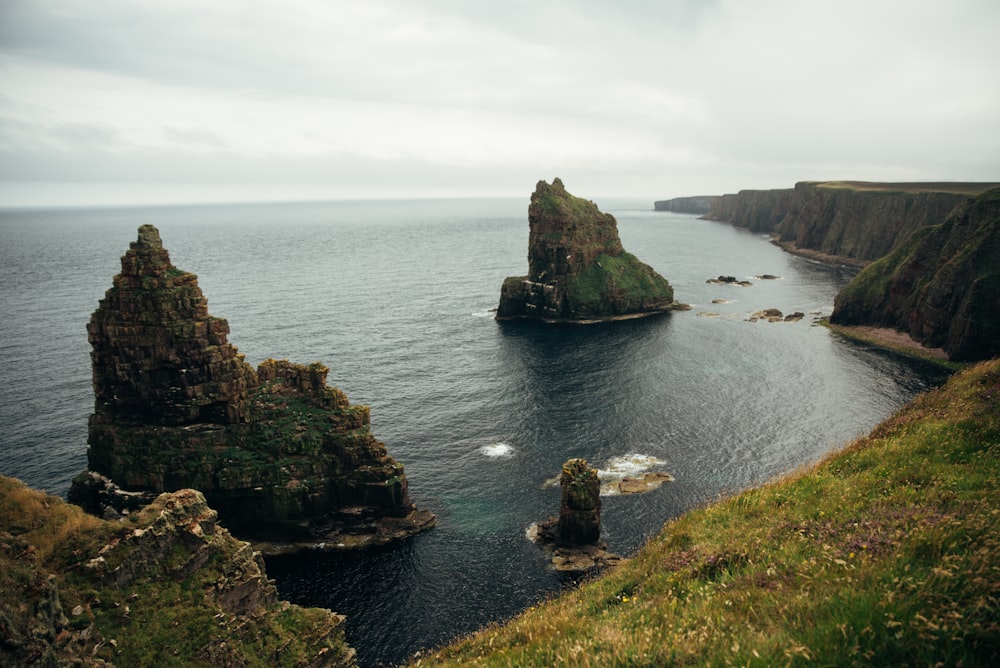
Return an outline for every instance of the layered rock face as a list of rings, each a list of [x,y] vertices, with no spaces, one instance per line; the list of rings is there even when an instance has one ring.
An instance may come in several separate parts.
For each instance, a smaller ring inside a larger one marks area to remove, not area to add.
[[[995,184],[969,184],[951,183],[933,184],[842,182],[800,182],[792,189],[764,190],[744,190],[736,194],[724,195],[714,200],[706,219],[722,221],[760,232],[772,232],[791,250],[812,251],[861,264],[877,259],[890,252],[921,227],[941,223],[954,208],[973,194],[985,191]]]
[[[121,262],[122,268],[88,324],[88,338],[92,348],[93,383],[99,414],[109,418],[163,425],[181,425],[199,422],[229,424],[248,421],[247,392],[258,384],[253,370],[227,341],[228,321],[210,316],[195,275],[173,267],[155,226],[143,225]]]
[[[529,275],[507,278],[502,286],[497,319],[525,317],[551,321],[587,321],[639,316],[668,311],[674,306],[673,291],[667,280],[622,248],[614,216],[599,211],[595,203],[570,195],[557,177],[551,185],[541,180],[532,195],[529,207]]]
[[[654,210],[659,211],[679,213],[702,214],[707,214],[711,209],[713,202],[719,197],[715,196],[690,196],[686,197],[679,197],[666,200],[662,200],[654,202]]]
[[[301,608],[280,600],[273,582],[267,576],[261,554],[217,524],[217,517],[201,493],[190,489],[164,494],[123,523],[101,521],[84,515],[82,510],[25,487],[20,482],[0,476],[0,501],[6,517],[20,518],[0,529],[0,589],[15,595],[0,597],[1,663],[13,665],[89,666],[190,665],[243,666],[269,662],[279,665],[356,667],[355,651],[344,640],[344,617],[326,610]]]
[[[328,545],[348,547],[383,542],[430,527],[434,516],[415,509],[409,498],[404,470],[371,433],[369,407],[351,405],[342,391],[326,385],[328,369],[319,363],[306,366],[268,359],[255,371],[227,340],[228,322],[210,316],[195,275],[174,268],[155,228],[145,224],[122,260],[122,271],[94,314],[88,328],[92,351],[95,410],[89,421],[89,467],[126,490],[160,492],[190,487],[203,491],[228,527],[246,536],[326,541]]]
[[[942,347],[952,360],[963,361],[986,359],[1000,355],[1000,191],[999,187],[974,198],[958,209],[941,224],[926,227],[918,231],[892,253],[867,267],[837,296],[831,322],[846,325],[872,325],[896,328],[909,333],[913,339],[931,347]]]

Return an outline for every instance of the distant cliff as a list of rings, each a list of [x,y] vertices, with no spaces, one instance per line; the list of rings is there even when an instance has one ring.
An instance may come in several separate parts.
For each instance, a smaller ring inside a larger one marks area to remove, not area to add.
[[[771,232],[790,250],[811,251],[863,264],[889,253],[920,227],[941,223],[953,209],[970,197],[999,184],[975,183],[879,183],[857,182],[800,182],[792,189],[764,190],[746,190],[714,199],[705,219],[727,222],[759,232]]]
[[[412,505],[403,466],[388,455],[386,447],[371,434],[369,407],[350,404],[344,392],[326,385],[328,369],[318,362],[307,366],[267,359],[255,371],[227,340],[228,322],[210,315],[195,275],[174,267],[155,227],[145,224],[121,261],[122,269],[87,325],[92,357],[95,410],[89,421],[89,467],[126,490],[158,493],[185,488],[201,489],[227,526],[243,537],[325,541],[331,548],[381,543],[431,527],[434,516]],[[91,507],[85,490],[74,490],[72,497]]]
[[[268,580],[260,554],[216,524],[217,516],[200,492],[188,489],[161,495],[149,506],[118,523],[93,518],[75,506],[26,487],[17,480],[0,476],[0,625],[0,664],[32,666],[322,666],[355,667],[355,651],[345,643],[343,617],[327,610],[301,608],[279,599],[273,581]]]
[[[710,210],[713,202],[718,196],[691,196],[687,197],[680,197],[654,202],[654,210],[668,212],[698,214],[707,214]]]
[[[942,347],[953,361],[977,360],[1000,356],[1000,187],[968,201],[942,223],[921,228],[891,253],[867,267],[837,296],[831,322],[846,325],[875,325],[895,328],[909,333],[913,339],[931,347]]]
[[[548,321],[572,321],[583,322],[649,315],[671,310],[674,306],[673,290],[667,280],[623,249],[614,216],[600,211],[594,203],[569,194],[560,179],[556,178],[551,185],[541,180],[532,195],[529,210],[529,275],[506,278],[502,286],[496,319],[533,318]]]

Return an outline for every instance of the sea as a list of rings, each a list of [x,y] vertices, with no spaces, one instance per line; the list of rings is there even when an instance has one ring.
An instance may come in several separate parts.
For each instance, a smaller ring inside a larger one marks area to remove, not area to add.
[[[694,507],[808,466],[860,436],[916,395],[946,379],[938,368],[842,338],[816,323],[857,269],[823,264],[781,251],[764,236],[689,215],[652,211],[652,200],[597,200],[598,207],[615,215],[624,247],[666,277],[689,310],[649,318],[587,325],[498,322],[493,317],[504,277],[527,274],[528,199],[400,200],[60,209],[0,209],[0,473],[64,497],[73,476],[86,468],[87,419],[94,406],[86,323],[120,268],[120,259],[142,223],[156,225],[176,267],[196,273],[212,314],[230,322],[230,340],[254,365],[269,357],[330,366],[329,382],[372,409],[373,432],[406,469],[413,501],[437,515],[436,528],[390,547],[350,553],[309,552],[266,559],[281,596],[301,605],[327,607],[347,616],[346,633],[363,666],[394,665],[483,626],[512,616],[578,582],[549,568],[547,555],[526,537],[531,525],[558,513],[560,494],[556,479],[567,458],[586,457],[608,487],[625,476],[665,470],[675,479],[646,494],[602,496],[602,536],[611,551],[631,556],[669,520]],[[768,308],[805,314],[798,322],[751,321],[752,313]],[[749,286],[706,283],[721,274],[750,282]]]

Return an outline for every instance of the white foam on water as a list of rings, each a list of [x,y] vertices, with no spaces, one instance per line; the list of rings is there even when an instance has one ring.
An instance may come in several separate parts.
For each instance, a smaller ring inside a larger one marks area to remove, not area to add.
[[[663,466],[666,462],[650,455],[635,453],[631,453],[621,456],[617,456],[610,459],[603,468],[598,469],[598,474],[602,481],[614,479],[620,480],[626,477],[633,477],[640,476],[656,466]]]
[[[483,446],[479,450],[480,453],[486,456],[495,458],[510,457],[514,455],[514,449],[510,444],[502,443],[495,443]]]
[[[619,491],[618,483],[627,477],[641,477],[651,469],[658,466],[664,466],[666,462],[653,456],[639,453],[632,453],[611,458],[604,467],[597,470],[601,483],[601,494],[610,496],[617,495]]]

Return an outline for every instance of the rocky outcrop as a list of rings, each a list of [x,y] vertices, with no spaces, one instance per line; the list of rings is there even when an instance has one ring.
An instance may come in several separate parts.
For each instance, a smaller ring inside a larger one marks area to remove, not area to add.
[[[261,555],[217,524],[217,517],[201,493],[191,489],[164,494],[123,523],[94,519],[76,507],[28,488],[16,480],[0,477],[0,589],[8,594],[0,598],[0,655],[5,665],[159,665],[248,665],[355,666],[355,651],[345,643],[343,617],[327,610],[302,608],[279,600],[274,584],[267,577]]]
[[[597,470],[590,467],[585,459],[569,459],[563,466],[560,480],[562,496],[559,515],[537,525],[536,540],[543,545],[553,549],[553,564],[558,571],[583,571],[618,564],[621,560],[621,556],[606,552],[607,545],[600,538],[601,485]]]
[[[865,264],[890,252],[921,227],[941,223],[954,208],[973,195],[998,184],[952,183],[937,184],[842,182],[800,182],[792,189],[764,190],[746,190],[720,197],[713,201],[706,219],[723,221],[758,232],[770,232],[789,250],[810,253],[858,264]]]
[[[905,331],[915,340],[931,348],[942,347],[955,362],[984,359],[1000,355],[1000,191],[999,187],[969,201],[940,224],[922,228],[890,254],[867,267],[837,296],[831,322],[842,325],[875,325]]]
[[[416,509],[410,500],[404,470],[371,433],[369,407],[350,404],[343,391],[326,385],[328,368],[317,362],[308,366],[267,359],[255,371],[227,340],[228,322],[210,315],[195,275],[174,268],[154,226],[144,225],[122,260],[122,269],[87,326],[92,352],[95,411],[89,420],[89,466],[126,491],[158,493],[186,488],[200,489],[228,527],[245,537],[321,541],[331,547],[348,547],[386,542],[432,526],[434,516]]]
[[[497,319],[532,318],[548,321],[567,321],[586,322],[649,315],[668,311],[675,307],[672,288],[666,279],[623,249],[614,216],[600,211],[594,203],[569,194],[560,179],[556,178],[551,185],[541,180],[532,195],[529,210],[529,275],[507,278],[502,285]]]
[[[711,209],[713,202],[718,196],[689,196],[687,197],[680,197],[664,200],[654,202],[654,211],[695,214],[707,214]]]

